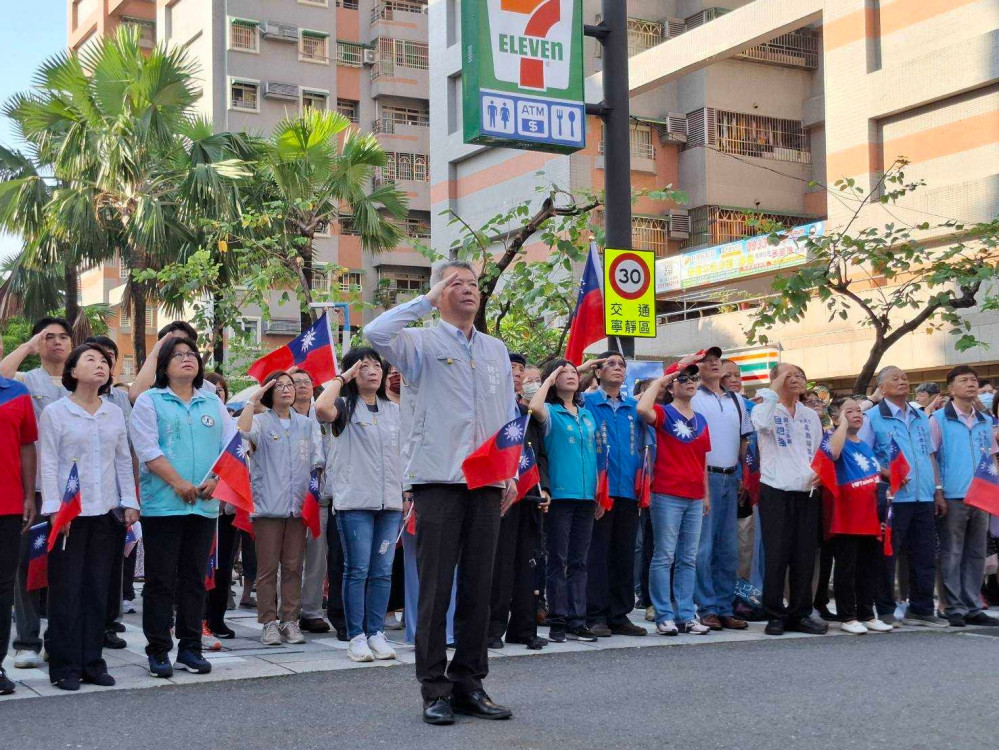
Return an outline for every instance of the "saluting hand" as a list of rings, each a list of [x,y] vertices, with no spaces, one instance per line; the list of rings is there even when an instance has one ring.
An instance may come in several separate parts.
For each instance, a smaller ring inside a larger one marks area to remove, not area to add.
[[[554,370],[546,379],[545,383],[550,386],[554,384],[561,373],[566,369],[566,365],[561,365]]]
[[[362,358],[356,362],[344,372],[339,375],[343,380],[345,384],[356,378],[364,361]]]
[[[605,363],[607,358],[597,358],[586,361],[577,368],[577,373],[584,373],[592,369],[601,367]]]
[[[277,378],[266,383],[254,392],[249,399],[249,403],[255,408],[259,405],[262,398],[265,393],[273,388],[277,381]]]
[[[459,276],[458,272],[453,272],[434,285],[425,296],[427,300],[435,309],[439,303],[444,290]]]

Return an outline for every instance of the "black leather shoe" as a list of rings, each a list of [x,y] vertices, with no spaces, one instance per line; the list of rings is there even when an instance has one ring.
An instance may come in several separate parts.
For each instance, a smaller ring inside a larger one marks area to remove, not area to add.
[[[504,647],[504,643],[502,639],[497,637],[493,637],[488,640],[487,647],[490,649],[501,649]]]
[[[52,683],[59,689],[69,691],[79,691],[81,682],[75,677],[65,677]]]
[[[508,719],[512,717],[512,712],[509,708],[495,704],[484,691],[480,689],[465,695],[457,695],[452,699],[454,712],[472,716],[483,719],[496,720]]]
[[[541,650],[548,644],[548,640],[539,636],[533,636],[526,641],[524,645],[530,650]]]
[[[946,619],[951,627],[966,627],[967,623],[965,617],[959,614],[954,614],[943,618]]]
[[[996,618],[989,615],[984,612],[979,612],[977,613],[963,618],[967,625],[994,627],[999,626],[999,619]]]
[[[781,636],[785,634],[785,625],[783,621],[779,619],[772,619],[768,621],[764,631],[766,635]]]
[[[789,621],[785,623],[785,630],[795,632],[818,635],[827,633],[828,629],[828,625],[824,622],[820,623],[808,617],[804,617],[796,621]]]
[[[7,675],[4,669],[0,666],[0,695],[9,695],[15,693],[15,684]]]
[[[613,630],[604,623],[595,623],[586,627],[592,636],[602,638],[608,638],[613,634]]]
[[[629,622],[627,623],[623,623],[611,624],[609,627],[610,632],[614,635],[639,636],[644,636],[648,635],[648,631],[644,628]]]
[[[455,722],[454,712],[452,708],[452,699],[449,697],[443,697],[432,700],[424,700],[423,721],[428,724],[435,725],[451,725]]]
[[[236,634],[233,630],[223,623],[221,624],[213,624],[209,623],[209,631],[216,637],[222,639],[231,639],[235,638]]]
[[[103,642],[104,648],[113,649],[123,649],[127,647],[126,641],[120,637],[117,633],[111,630],[106,630]]]
[[[126,632],[126,628],[124,624],[120,622],[114,622],[106,629],[118,633],[122,633]]]
[[[105,687],[110,687],[116,684],[115,678],[105,672],[93,677],[84,676],[81,681],[82,683]]]
[[[300,618],[299,623],[300,629],[307,632],[316,633],[329,633],[331,629],[331,625],[321,618]]]

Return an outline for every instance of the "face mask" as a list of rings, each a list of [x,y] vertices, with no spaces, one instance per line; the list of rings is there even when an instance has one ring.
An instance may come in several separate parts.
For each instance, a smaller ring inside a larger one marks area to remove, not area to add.
[[[400,393],[401,383],[401,378],[398,374],[394,374],[389,376],[387,380],[387,389],[391,392],[395,394]]]
[[[991,410],[994,398],[994,393],[982,393],[978,396],[980,400],[987,410]]]
[[[531,398],[540,390],[541,382],[533,381],[528,383],[524,384],[522,389],[525,396]]]

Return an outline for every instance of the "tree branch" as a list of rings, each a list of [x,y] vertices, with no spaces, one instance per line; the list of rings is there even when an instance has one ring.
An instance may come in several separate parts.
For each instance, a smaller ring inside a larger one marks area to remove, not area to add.
[[[885,337],[886,349],[891,346],[904,336],[918,328],[937,312],[944,305],[940,303],[930,303],[915,317],[901,325],[889,335]],[[953,309],[966,309],[976,306],[976,297],[982,282],[977,281],[971,285],[961,288],[962,296],[951,301],[947,306]]]

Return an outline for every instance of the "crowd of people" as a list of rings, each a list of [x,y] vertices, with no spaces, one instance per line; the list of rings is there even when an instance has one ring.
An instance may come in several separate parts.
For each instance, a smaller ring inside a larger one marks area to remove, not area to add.
[[[131,589],[128,532],[141,518],[144,557],[142,623],[151,675],[168,678],[177,669],[208,673],[204,641],[236,637],[225,619],[237,554],[244,584],[241,606],[256,607],[263,645],[297,644],[333,628],[355,662],[397,658],[385,629],[402,627],[414,645],[426,723],[451,724],[456,712],[494,720],[513,715],[484,691],[488,649],[651,634],[630,618],[637,605],[662,637],[747,629],[747,616],[766,621],[765,633],[825,633],[832,621],[849,634],[888,633],[897,627],[896,604],[907,601],[901,623],[927,627],[997,626],[982,597],[991,516],[963,501],[983,455],[996,467],[995,406],[972,366],[960,365],[947,374],[946,398],[936,383],[922,384],[911,401],[907,373],[888,365],[878,373],[875,394],[827,399],[809,388],[803,368],[785,362],[772,369],[769,386],[746,396],[738,366],[715,345],[668,365],[661,377],[630,384],[624,356],[612,350],[577,366],[563,358],[536,365],[472,326],[480,297],[473,267],[453,260],[437,266],[431,291],[382,314],[364,329],[368,345],[345,352],[337,376],[322,389],[297,369],[270,373],[235,415],[227,409],[228,383],[205,369],[194,329],[182,320],[167,326],[131,385],[115,384],[118,352],[112,340],[97,336],[73,347],[70,325],[58,317],[38,320],[30,340],[0,361],[0,655],[6,656],[14,612],[16,667],[40,667],[44,652],[53,685],[66,690],[114,683],[101,652],[121,646],[122,591]],[[528,424],[522,436],[524,462],[536,460],[539,480],[524,492],[515,478],[471,490],[461,467],[468,454],[520,418]],[[61,528],[48,556],[47,631],[41,633],[42,597],[26,586],[36,524],[58,513],[71,475],[77,476],[82,513]],[[249,518],[222,492],[212,466],[238,430],[248,461],[254,508]],[[316,535],[301,520],[310,491],[324,507]],[[892,459],[900,452],[909,468],[900,486],[890,489]],[[13,692],[15,684],[0,669],[0,695]],[[22,362],[34,354],[41,366],[21,373]],[[417,326],[436,310],[437,324]],[[828,607],[831,577],[836,611]]]

